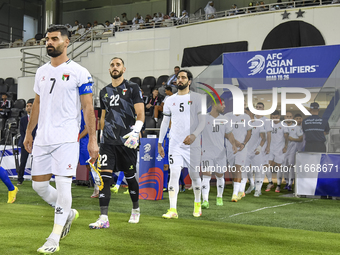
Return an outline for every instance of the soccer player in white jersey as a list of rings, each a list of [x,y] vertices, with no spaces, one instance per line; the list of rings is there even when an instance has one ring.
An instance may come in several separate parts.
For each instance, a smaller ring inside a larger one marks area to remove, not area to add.
[[[278,169],[277,176],[277,186],[275,190],[275,192],[280,192],[280,187],[281,183],[282,173],[281,165],[283,164],[288,145],[288,131],[287,127],[283,124],[281,123],[280,118],[280,114],[278,110],[276,110],[272,113],[271,118],[272,122],[271,127],[272,125],[271,144],[270,146],[271,150],[269,156],[269,162],[270,166],[274,169]]]
[[[262,149],[266,141],[266,132],[263,121],[255,118],[254,113],[250,112],[249,108],[245,108],[245,112],[250,116],[251,120],[248,124],[252,127],[252,134],[247,146],[247,154],[245,166],[250,166],[249,171],[247,170],[248,179],[250,180],[250,185],[248,189],[245,193],[248,194],[252,192],[255,188],[255,197],[259,197],[261,194],[261,190],[263,182],[264,176],[261,166],[263,162],[262,157],[263,152]],[[254,185],[253,172],[255,169],[255,183]]]
[[[294,174],[294,169],[292,168],[295,164],[295,155],[298,149],[298,145],[302,142],[303,138],[303,132],[301,126],[295,125],[297,124],[293,121],[293,116],[291,112],[287,112],[285,118],[285,123],[289,126],[287,127],[288,131],[288,145],[284,163],[288,168],[288,173],[284,173],[287,174],[286,182],[286,186],[283,188],[292,191],[292,184],[294,180],[295,175]]]
[[[52,60],[38,69],[35,78],[34,90],[36,94],[24,142],[25,150],[33,154],[32,177],[32,186],[39,196],[55,209],[54,226],[52,232],[43,246],[38,249],[38,253],[49,254],[59,251],[59,241],[68,234],[73,220],[77,218],[78,212],[71,208],[72,200],[71,189],[72,177],[76,175],[79,155],[79,144],[78,139],[81,116],[81,107],[83,108],[85,120],[89,136],[88,151],[92,160],[96,160],[99,151],[95,133],[95,118],[92,100],[92,79],[90,73],[84,68],[67,57],[67,48],[69,42],[67,27],[59,25],[53,25],[46,31],[46,45],[47,53]],[[32,153],[32,131],[39,123]],[[51,175],[55,175],[56,188],[52,187],[49,183]]]
[[[274,185],[272,181],[272,174],[270,170],[268,170],[269,166],[269,159],[268,159],[270,151],[271,137],[271,130],[272,132],[271,124],[270,120],[264,116],[260,115],[255,115],[255,118],[263,121],[265,130],[266,132],[266,141],[262,148],[261,155],[262,153],[262,169],[267,168],[267,171],[263,174],[267,175],[268,182],[269,182],[266,188],[266,191],[270,191],[270,189],[274,187]],[[264,110],[264,105],[261,101],[256,104],[256,109],[259,110]]]
[[[297,123],[297,127],[298,125],[301,129],[303,133],[302,127],[302,119],[303,121],[301,114],[295,114],[294,119]],[[303,151],[303,149],[305,145],[305,135],[303,134],[303,140],[300,142],[298,142],[297,147],[297,151]]]
[[[247,175],[245,172],[241,172],[241,167],[245,165],[245,162],[247,154],[247,148],[245,147],[251,136],[251,127],[247,124],[250,120],[249,115],[245,114],[238,115],[234,115],[230,112],[225,115],[227,118],[233,130],[232,132],[235,139],[235,143],[238,148],[238,152],[235,154],[232,153],[232,144],[228,139],[227,146],[227,155],[229,166],[235,166],[236,169],[235,173],[233,170],[233,181],[234,179],[233,188],[233,193],[231,201],[236,202],[242,198],[243,196],[247,179]]]
[[[202,200],[203,198],[202,208],[205,209],[209,208],[209,200],[208,200],[210,188],[210,183],[212,172],[215,172],[217,183],[217,192],[216,205],[221,206],[223,205],[223,201],[222,197],[225,185],[224,172],[226,172],[226,149],[224,145],[224,138],[230,139],[235,154],[237,151],[231,126],[223,115],[220,114],[224,112],[225,105],[224,101],[221,97],[222,104],[212,102],[212,107],[210,113],[206,116],[205,123],[205,127],[202,133]]]
[[[201,152],[200,145],[200,135],[204,128],[205,123],[203,114],[201,116],[202,98],[200,94],[190,91],[189,88],[193,77],[190,71],[182,70],[178,73],[177,82],[178,92],[167,99],[164,105],[163,112],[164,117],[161,125],[159,138],[158,149],[159,154],[164,158],[164,150],[162,146],[163,141],[171,119],[170,141],[169,148],[170,178],[168,190],[170,203],[170,208],[167,213],[163,214],[163,218],[172,219],[170,218],[178,219],[177,208],[177,199],[179,188],[179,180],[181,171],[183,167],[188,167],[189,173],[192,183],[195,199],[193,217],[200,217],[202,213],[201,210],[201,180],[199,173]]]

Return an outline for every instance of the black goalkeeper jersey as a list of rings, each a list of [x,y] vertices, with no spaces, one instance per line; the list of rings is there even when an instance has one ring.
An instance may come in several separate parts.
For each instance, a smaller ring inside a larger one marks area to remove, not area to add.
[[[134,107],[134,104],[139,103],[143,103],[142,93],[139,87],[136,83],[131,82],[124,79],[124,81],[117,87],[113,87],[111,83],[105,87],[100,91],[100,99],[101,109],[106,109],[105,122],[103,132],[104,141],[100,141],[106,144],[119,145],[123,145],[126,139],[122,137],[132,131],[132,127],[135,123],[135,119],[136,115]]]

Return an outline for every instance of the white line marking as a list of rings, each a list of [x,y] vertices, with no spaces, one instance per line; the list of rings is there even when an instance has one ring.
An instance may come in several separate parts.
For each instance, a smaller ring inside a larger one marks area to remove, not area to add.
[[[295,202],[289,203],[278,205],[267,207],[265,207],[254,210],[246,212],[243,212],[231,215],[228,217],[232,217],[240,215],[245,214],[251,213],[259,211],[266,209],[277,208],[275,207],[280,207],[293,204],[302,203],[311,202],[315,200],[316,199],[312,199],[312,200],[305,201]]]

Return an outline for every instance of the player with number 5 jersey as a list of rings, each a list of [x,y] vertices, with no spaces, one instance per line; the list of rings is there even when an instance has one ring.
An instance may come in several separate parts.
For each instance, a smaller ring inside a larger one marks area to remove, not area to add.
[[[178,219],[177,208],[177,199],[179,188],[179,179],[182,168],[187,167],[192,181],[192,186],[194,191],[195,199],[193,217],[201,217],[201,179],[199,175],[200,158],[201,154],[200,145],[200,136],[205,126],[204,115],[201,115],[202,101],[202,97],[200,94],[190,91],[189,88],[193,78],[191,72],[186,70],[181,70],[178,74],[177,81],[178,93],[171,96],[166,100],[163,109],[164,118],[161,125],[158,146],[158,152],[164,158],[164,151],[162,144],[171,120],[171,124],[169,148],[170,178],[168,190],[170,203],[170,209],[161,217],[168,219]]]

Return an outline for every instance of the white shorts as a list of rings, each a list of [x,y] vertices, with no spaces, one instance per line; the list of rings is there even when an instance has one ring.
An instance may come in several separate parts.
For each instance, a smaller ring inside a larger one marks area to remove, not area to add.
[[[200,167],[201,155],[201,151],[200,147],[195,147],[188,150],[180,150],[181,152],[180,154],[178,149],[174,151],[173,151],[170,146],[169,151],[169,158],[170,170],[172,166],[173,167],[178,167],[182,168],[187,167],[189,171],[197,171],[199,172]]]
[[[32,154],[33,156],[33,160],[31,174],[33,176],[45,175],[50,174],[61,176],[76,176],[76,170],[78,165],[79,155],[79,141],[74,143],[67,143],[48,146],[40,146],[34,145]]]
[[[269,161],[273,161],[278,164],[280,164],[284,163],[285,155],[287,154],[281,152],[273,151],[272,150],[269,154],[268,159]]]
[[[235,158],[234,163],[235,165],[239,165],[244,166],[245,164],[246,159],[247,155],[247,148],[245,148],[241,151],[239,151],[235,154],[234,155]]]
[[[262,158],[262,162],[260,162],[264,165],[270,164],[269,163],[269,157],[270,153],[268,154],[266,154],[265,149],[263,149],[261,150]]]
[[[255,165],[256,166],[260,167],[262,163],[263,166],[263,156],[261,151],[260,154],[256,155],[255,156],[255,152],[250,153],[252,154],[247,154],[246,160],[245,162],[245,166],[250,166],[251,164],[253,170]]]
[[[226,156],[213,159],[210,159],[204,156],[204,153],[202,156],[202,169],[201,167],[202,172],[210,172],[223,173],[227,172],[226,160]]]

